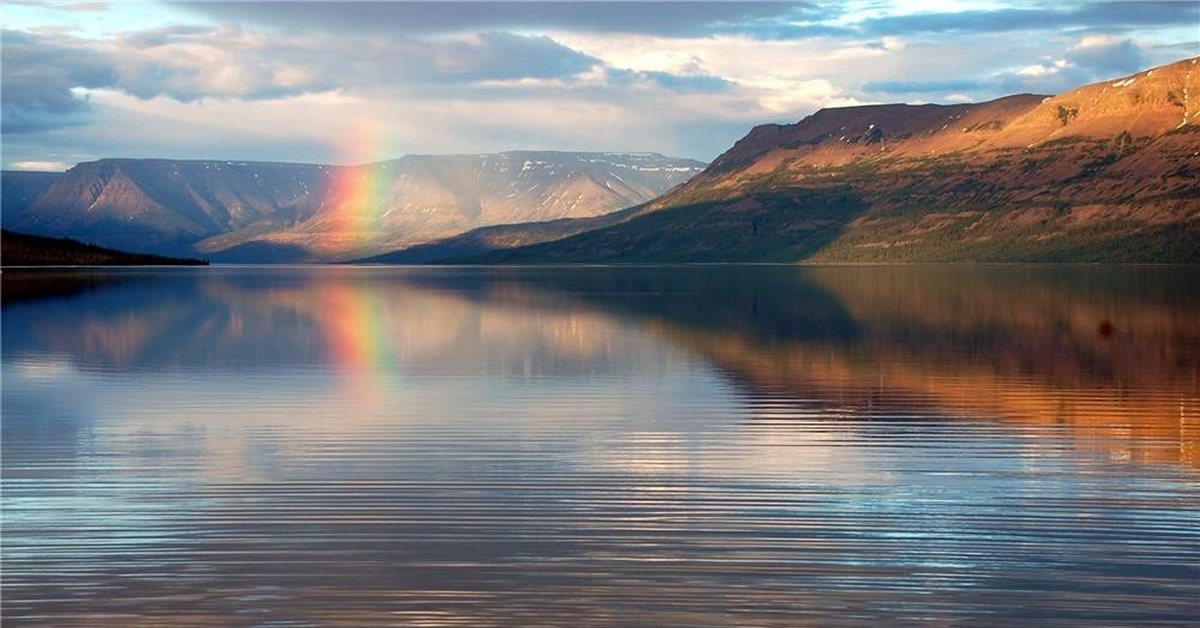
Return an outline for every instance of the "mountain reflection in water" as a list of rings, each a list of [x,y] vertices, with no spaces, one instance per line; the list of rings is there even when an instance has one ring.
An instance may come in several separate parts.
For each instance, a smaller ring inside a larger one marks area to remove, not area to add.
[[[3,273],[3,616],[25,625],[285,622],[479,624],[547,623],[833,625],[879,620],[1134,625],[1194,618],[1200,577],[1200,487],[1200,269],[1177,267],[860,267],[685,266],[548,268],[239,268]]]

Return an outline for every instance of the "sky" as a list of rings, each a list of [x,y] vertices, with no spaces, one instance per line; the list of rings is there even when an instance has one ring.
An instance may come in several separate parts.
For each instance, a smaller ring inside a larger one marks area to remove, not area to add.
[[[711,160],[757,124],[795,122],[823,107],[899,102],[952,103],[985,100],[1017,92],[1054,93],[1200,54],[1200,2],[1047,2],[850,0],[843,2],[316,2],[4,0],[0,60],[0,160],[7,169],[61,170],[79,162],[108,157],[255,160],[350,164],[376,161],[408,154],[486,153],[520,149],[635,151]]]

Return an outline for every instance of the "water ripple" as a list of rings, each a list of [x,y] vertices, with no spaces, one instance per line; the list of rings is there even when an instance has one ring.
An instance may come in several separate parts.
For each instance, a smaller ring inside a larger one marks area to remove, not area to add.
[[[1123,364],[1130,351],[1014,311],[1009,318],[968,305],[990,294],[952,292],[952,305],[918,292],[922,306],[879,300],[900,275],[837,292],[844,279],[870,280],[859,271],[780,277],[761,269],[742,269],[739,282],[718,284],[724,303],[696,313],[687,295],[715,296],[676,269],[571,271],[307,271],[299,278],[257,269],[132,278],[70,298],[4,305],[2,618],[13,625],[433,625],[1042,625],[1189,625],[1200,615],[1200,494],[1195,358],[1175,352],[1198,338],[1194,305],[1145,295],[1162,277],[1076,294],[1067,286],[1052,312],[1062,320],[1107,307],[1119,333],[1165,345],[1136,349],[1147,378]],[[1052,361],[1029,347],[1047,329],[1059,340]],[[808,299],[803,306],[744,288],[769,279],[772,290]]]

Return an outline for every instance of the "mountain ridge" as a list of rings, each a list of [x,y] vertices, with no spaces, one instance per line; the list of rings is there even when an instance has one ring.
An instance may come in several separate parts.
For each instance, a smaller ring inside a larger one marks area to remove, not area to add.
[[[625,215],[620,222],[557,239],[449,260],[499,263],[662,261],[961,262],[965,261],[1200,262],[1200,95],[1200,75],[1192,58],[1050,96],[1019,94],[980,103],[948,105],[884,105],[823,109],[791,125],[758,125],[687,183]]]
[[[421,243],[488,225],[600,215],[654,198],[699,171],[703,163],[651,153],[544,151],[510,151],[480,155],[409,155],[396,159],[351,166],[227,160],[106,159],[82,163],[60,175],[25,208],[7,201],[30,178],[5,171],[6,224],[34,234],[77,238],[118,248],[177,255],[201,255],[219,261],[336,261]],[[271,251],[264,258],[254,251]]]

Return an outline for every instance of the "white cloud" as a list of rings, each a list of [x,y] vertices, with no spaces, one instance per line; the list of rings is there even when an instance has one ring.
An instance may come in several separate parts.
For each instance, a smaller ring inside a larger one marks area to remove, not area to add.
[[[72,165],[62,161],[15,161],[8,165],[9,169],[31,171],[52,171],[59,172],[64,171],[70,168]]]
[[[1089,35],[1082,38],[1077,44],[1072,47],[1072,50],[1078,50],[1103,47],[1110,47],[1126,41],[1126,38],[1108,34],[1100,34],[1096,35]]]
[[[696,134],[681,135],[680,125],[707,126],[724,135],[713,143],[729,144],[763,113],[738,113],[734,95],[725,96],[715,104],[707,94],[681,94],[647,84],[634,92],[622,92],[623,98],[581,96],[574,89],[549,90],[539,99],[524,98],[525,92],[463,99],[454,93],[408,98],[384,91],[364,92],[333,91],[260,101],[230,99],[182,102],[159,96],[148,100],[109,90],[91,91],[90,98],[108,124],[70,130],[71,140],[97,147],[124,146],[127,156],[142,156],[230,158],[253,149],[260,159],[284,160],[299,147],[307,147],[303,161],[357,163],[392,158],[408,153],[467,153],[521,148],[655,151],[676,154],[697,154]],[[167,136],[174,138],[171,146],[155,148]],[[481,147],[480,138],[490,144]]]
[[[793,113],[799,111],[810,111],[823,107],[850,106],[865,103],[845,95],[842,91],[827,80],[817,79],[805,81],[765,79],[751,84],[759,93],[757,101],[764,110],[773,113]]]
[[[1073,64],[1065,59],[1057,59],[1059,60],[1045,62],[1027,66],[1018,71],[1018,74],[1025,76],[1038,77],[1055,74],[1066,68],[1070,68]]]

